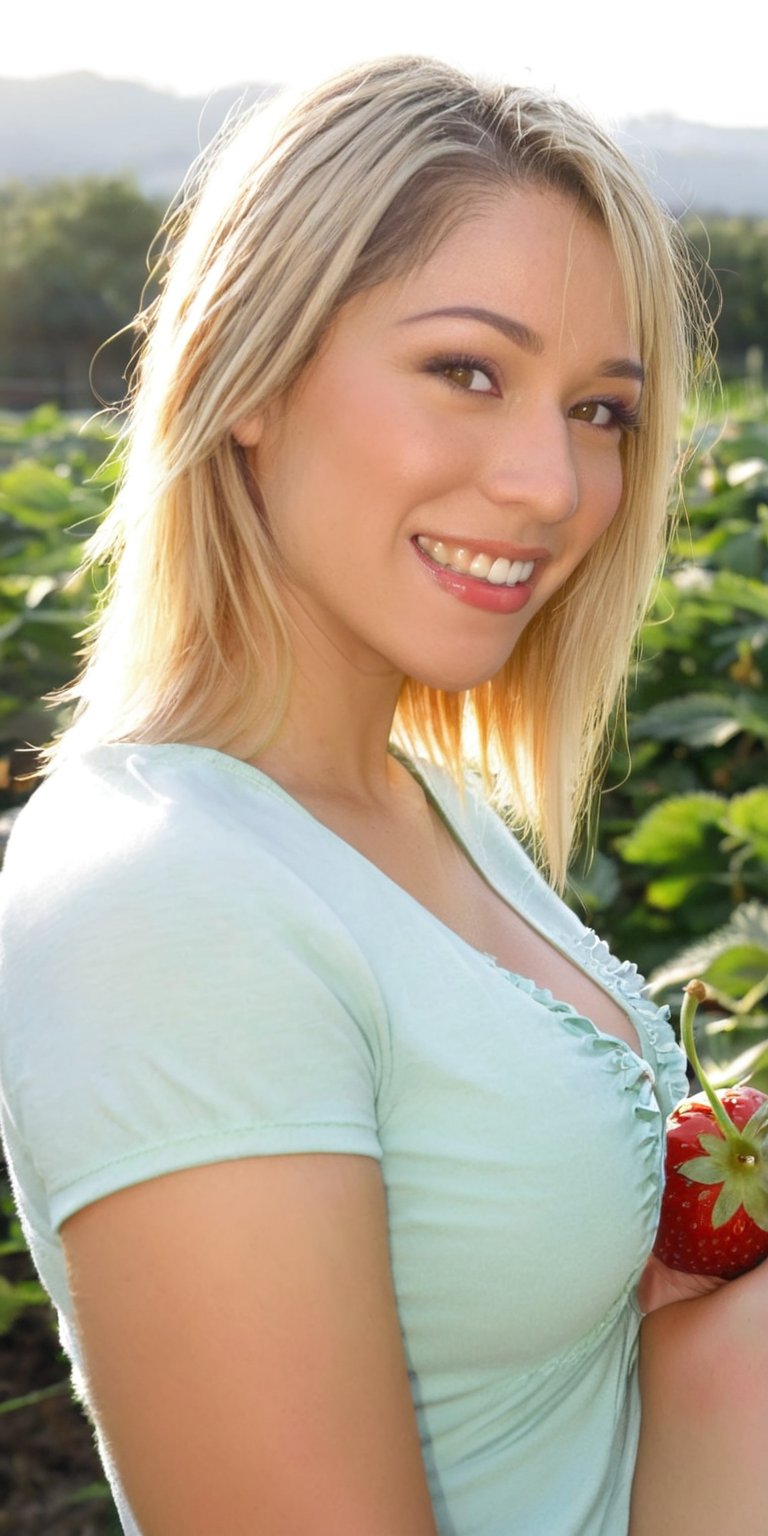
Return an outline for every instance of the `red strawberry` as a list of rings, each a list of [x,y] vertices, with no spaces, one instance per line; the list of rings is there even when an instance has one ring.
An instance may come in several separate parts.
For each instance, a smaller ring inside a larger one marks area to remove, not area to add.
[[[700,1064],[693,1039],[693,1020],[698,1002],[707,994],[702,982],[691,982],[686,990],[681,1019],[683,1044],[705,1092],[681,1103],[668,1119],[665,1167],[666,1183],[654,1252],[669,1268],[730,1279],[752,1268],[768,1255],[768,1095],[744,1085],[715,1094]]]

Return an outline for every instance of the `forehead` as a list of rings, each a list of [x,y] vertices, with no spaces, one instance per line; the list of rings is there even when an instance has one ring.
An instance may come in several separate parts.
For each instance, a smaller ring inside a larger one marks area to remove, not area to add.
[[[470,306],[508,315],[538,332],[549,346],[556,340],[561,350],[570,341],[582,345],[598,326],[600,349],[627,351],[631,345],[622,277],[608,233],[597,217],[581,208],[574,199],[555,190],[520,188],[495,196],[469,208],[466,218],[455,224],[426,259],[400,277],[356,297],[348,307],[350,317],[357,315],[375,327],[400,324],[413,314],[447,307]]]

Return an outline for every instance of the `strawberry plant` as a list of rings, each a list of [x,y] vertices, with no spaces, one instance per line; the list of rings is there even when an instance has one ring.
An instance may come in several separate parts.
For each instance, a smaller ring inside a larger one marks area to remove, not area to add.
[[[115,469],[106,461],[113,440],[103,428],[64,417],[53,407],[44,407],[25,418],[0,417],[0,798],[0,804],[14,804],[24,789],[21,779],[35,764],[26,747],[42,745],[53,732],[57,721],[41,697],[70,680],[76,667],[77,636],[88,620],[94,596],[90,578],[76,574],[85,538],[94,530],[106,504]]]
[[[622,958],[635,960],[648,975],[652,995],[675,1006],[687,977],[700,974],[708,987],[699,1037],[699,1065],[719,1091],[740,1135],[750,1124],[727,1094],[768,1089],[768,438],[768,402],[749,387],[726,427],[719,421],[708,432],[685,477],[688,509],[643,635],[643,650],[629,700],[629,751],[616,748],[603,798],[594,857],[574,869],[571,901]],[[10,814],[32,787],[21,779],[35,761],[24,749],[48,740],[58,722],[39,698],[71,678],[81,631],[94,603],[91,582],[75,576],[83,543],[107,502],[115,472],[109,435],[98,425],[85,427],[47,406],[25,418],[0,418],[0,813]],[[11,1335],[41,1317],[29,1259],[7,1248],[3,1260],[12,1294],[0,1285]],[[691,1110],[685,1128],[697,1135],[679,1159],[689,1162],[713,1152],[697,1143],[700,1133],[725,1142],[713,1117],[694,1123]],[[723,1183],[700,1181],[701,1210],[713,1211]]]
[[[709,1080],[718,1088],[728,1088],[747,1078],[756,1087],[768,1094],[768,906],[752,901],[737,907],[726,925],[684,949],[651,974],[648,985],[653,996],[678,1002],[680,985],[694,973],[706,984],[705,1018],[700,1031],[700,1055]]]
[[[739,906],[768,903],[768,504],[768,400],[754,389],[741,395],[729,420],[710,425],[686,474],[686,512],[642,636],[641,653],[628,702],[628,746],[616,748],[606,781],[592,863],[585,857],[574,871],[573,901],[622,957],[633,958],[647,975],[728,923]]]

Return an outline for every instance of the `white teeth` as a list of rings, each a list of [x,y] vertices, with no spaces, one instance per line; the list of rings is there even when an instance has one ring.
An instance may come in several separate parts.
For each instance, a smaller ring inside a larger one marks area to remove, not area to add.
[[[518,582],[527,581],[533,573],[534,561],[508,561],[507,556],[501,554],[495,559],[492,554],[473,554],[471,549],[466,551],[463,544],[447,544],[441,539],[429,539],[425,533],[419,533],[415,544],[437,564],[459,572],[464,576],[476,576],[483,581],[491,581],[494,587],[516,587]]]
[[[504,557],[499,557],[493,563],[486,579],[494,585],[499,585],[506,584],[511,566],[510,561]]]
[[[518,561],[511,564],[509,572],[506,579],[506,585],[511,586],[527,581],[533,572],[535,562],[531,561],[525,562]]]
[[[485,553],[473,554],[463,546],[450,544],[440,540],[433,540],[426,536],[418,535],[416,541],[419,547],[437,563],[460,573],[487,580],[492,584],[512,586],[528,580],[534,569],[534,561],[511,561],[505,557],[494,557]]]

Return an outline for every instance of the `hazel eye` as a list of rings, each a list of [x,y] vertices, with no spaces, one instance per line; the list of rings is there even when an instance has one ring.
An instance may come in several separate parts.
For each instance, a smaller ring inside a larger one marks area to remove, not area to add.
[[[606,427],[618,424],[615,410],[604,402],[597,400],[590,400],[582,402],[571,410],[570,414],[573,418],[584,421],[599,427]]]
[[[427,372],[437,376],[453,388],[466,393],[497,394],[496,376],[491,364],[473,355],[458,354],[442,354],[431,359],[426,366]]]
[[[633,433],[640,429],[640,405],[630,405],[621,398],[587,400],[580,402],[570,410],[569,415],[572,419],[580,420],[602,431],[610,432]]]
[[[448,365],[445,369],[445,376],[456,386],[469,392],[492,392],[494,386],[488,375],[482,368],[466,364]]]

